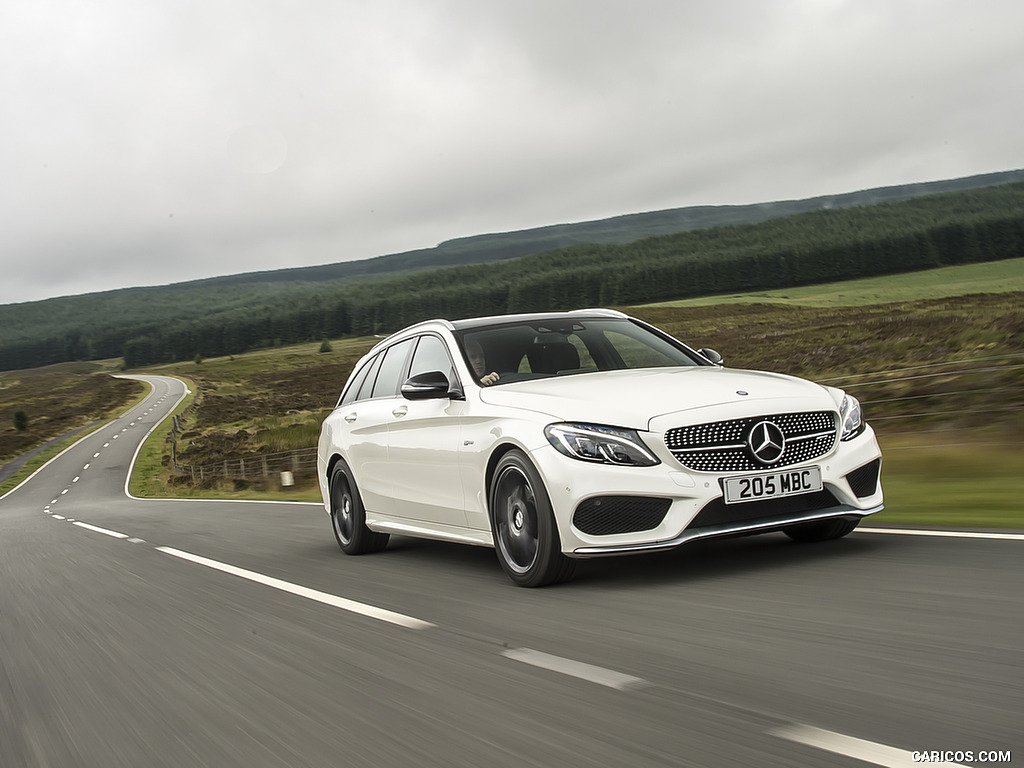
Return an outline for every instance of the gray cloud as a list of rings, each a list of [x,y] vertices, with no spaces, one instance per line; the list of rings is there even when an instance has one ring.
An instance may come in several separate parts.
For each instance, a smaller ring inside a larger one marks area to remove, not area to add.
[[[1024,51],[1019,44],[1024,8],[1012,0],[966,3],[955,0],[866,0],[554,2],[481,3],[464,0],[388,0],[374,4],[321,0],[288,5],[264,0],[156,0],[142,4],[122,0],[15,0],[0,7],[0,163],[5,177],[0,189],[0,302],[351,259],[428,246],[448,238],[685,205],[743,203],[808,196],[1022,167]]]

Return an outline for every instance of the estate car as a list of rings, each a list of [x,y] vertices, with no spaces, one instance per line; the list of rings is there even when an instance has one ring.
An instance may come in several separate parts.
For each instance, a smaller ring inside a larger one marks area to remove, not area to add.
[[[862,518],[882,509],[880,449],[856,399],[840,390],[781,374],[727,368],[714,350],[692,348],[653,326],[613,310],[594,310],[420,322],[383,340],[356,364],[333,413],[324,421],[318,447],[318,474],[325,506],[341,550],[353,555],[384,549],[391,533],[493,547],[506,574],[520,586],[540,586],[568,579],[578,558],[665,550],[702,538],[780,531],[802,542],[836,539],[851,532]]]

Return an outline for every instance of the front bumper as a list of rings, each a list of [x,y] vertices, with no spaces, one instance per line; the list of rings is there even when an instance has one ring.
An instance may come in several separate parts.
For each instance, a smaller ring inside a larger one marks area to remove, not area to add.
[[[532,453],[545,480],[558,528],[564,554],[579,558],[668,550],[697,539],[765,533],[801,523],[840,518],[863,518],[884,509],[881,484],[877,479],[865,489],[862,470],[873,465],[877,477],[881,456],[873,431],[869,428],[852,440],[838,444],[832,453],[804,465],[786,467],[795,471],[804,466],[818,466],[821,471],[823,491],[774,501],[727,505],[723,504],[722,479],[739,473],[706,473],[683,470],[670,456],[662,458],[662,465],[639,468],[587,464],[561,455],[552,448],[542,448]],[[604,534],[580,530],[578,511],[596,502],[621,503],[624,498],[662,502],[665,513],[642,530],[618,530]]]
[[[630,544],[582,547],[575,549],[572,554],[578,558],[593,557],[669,550],[698,539],[724,537],[763,533],[780,530],[790,525],[839,518],[865,517],[880,511],[885,507],[881,505],[865,510],[844,505],[834,507],[809,513],[779,516],[762,520],[702,527],[684,530],[681,534],[672,540]]]

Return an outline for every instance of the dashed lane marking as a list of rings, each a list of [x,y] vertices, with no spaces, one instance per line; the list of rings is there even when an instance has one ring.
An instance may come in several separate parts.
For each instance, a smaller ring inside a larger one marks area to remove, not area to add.
[[[80,521],[76,521],[72,523],[78,527],[86,529],[109,536],[120,539],[129,539],[128,535],[118,532],[92,525]]]
[[[887,768],[909,768],[920,765],[920,761],[914,761],[912,752],[814,727],[800,724],[770,730],[769,734],[788,740]],[[954,768],[966,768],[959,763],[943,763]]]
[[[643,679],[605,668],[525,648],[504,650],[501,654],[507,658],[551,671],[585,680],[618,690],[625,690],[643,687],[649,684]]]

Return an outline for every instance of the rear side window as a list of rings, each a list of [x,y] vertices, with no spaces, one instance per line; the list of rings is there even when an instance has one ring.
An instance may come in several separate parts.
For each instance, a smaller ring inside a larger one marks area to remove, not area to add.
[[[401,375],[410,349],[415,339],[409,339],[391,346],[382,353],[382,359],[372,391],[372,397],[394,397],[398,394]]]
[[[376,358],[365,365],[362,368],[345,391],[338,405],[349,403],[355,401],[362,385],[366,381],[367,374],[376,361]]]
[[[367,367],[367,374],[361,383],[356,398],[358,400],[369,399],[381,362],[383,356],[377,355],[371,363]]]

